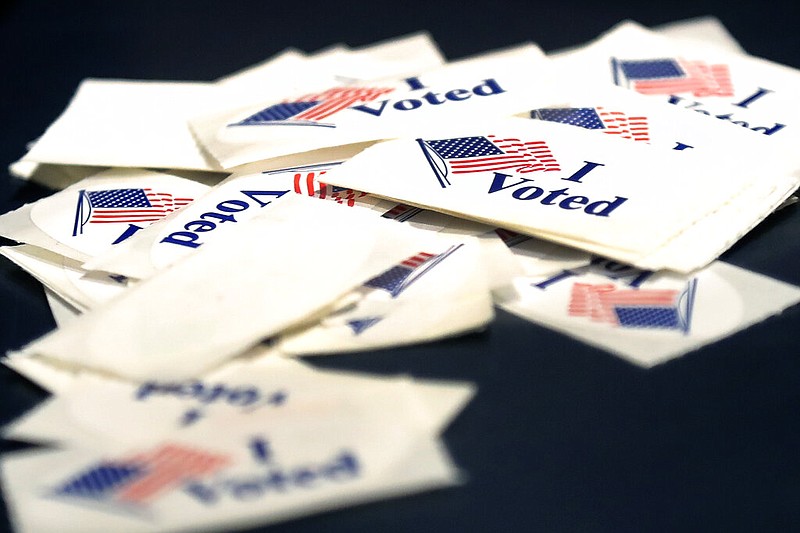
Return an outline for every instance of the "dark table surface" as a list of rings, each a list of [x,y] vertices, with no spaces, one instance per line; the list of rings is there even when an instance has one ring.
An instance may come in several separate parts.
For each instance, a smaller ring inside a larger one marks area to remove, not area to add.
[[[737,334],[649,371],[501,311],[488,331],[444,342],[313,360],[318,366],[475,381],[480,393],[444,435],[456,463],[470,475],[467,485],[322,514],[265,528],[270,531],[795,531],[800,523],[800,357],[797,349],[800,306]],[[45,0],[8,2],[0,10],[1,116],[0,166],[14,161],[63,109],[80,81],[85,77],[209,81],[262,60],[290,46],[311,52],[339,41],[355,47],[427,28],[450,60],[530,39],[548,51],[585,42],[626,17],[650,25],[708,14],[716,15],[749,53],[800,68],[800,4],[742,1],[661,2],[463,2],[376,1],[371,3],[222,1],[50,2]],[[770,217],[723,256],[723,260],[800,286],[800,206],[795,205]],[[41,288],[31,277],[5,259],[0,259],[0,350],[15,349],[55,327]],[[48,396],[36,386],[0,366],[0,424],[12,420]],[[4,212],[49,193],[46,189],[11,178],[5,170],[0,177],[0,211]],[[22,445],[5,441],[1,451],[15,450]],[[5,511],[1,512],[0,529],[10,528]]]

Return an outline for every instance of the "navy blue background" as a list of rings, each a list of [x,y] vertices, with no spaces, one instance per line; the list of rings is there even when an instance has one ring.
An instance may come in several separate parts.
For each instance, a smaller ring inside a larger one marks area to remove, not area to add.
[[[466,379],[478,383],[480,393],[444,435],[453,457],[470,477],[465,486],[359,506],[264,528],[275,532],[346,531],[768,531],[796,529],[800,519],[800,354],[796,346],[800,307],[684,357],[646,371],[606,353],[501,312],[488,331],[444,342],[313,360],[318,366],[388,373],[407,372],[419,377]],[[799,7],[750,0],[664,3],[579,1],[535,2],[376,1],[371,3],[222,1],[51,2],[13,1],[0,10],[0,166],[22,157],[27,142],[38,137],[63,109],[80,81],[87,77],[172,80],[210,80],[251,65],[291,46],[310,52],[339,41],[356,47],[422,29],[429,30],[450,59],[531,39],[548,51],[585,42],[626,17],[649,25],[714,13],[750,53],[800,68]],[[772,216],[722,257],[728,262],[800,285],[800,207],[794,206]],[[0,257],[0,350],[15,349],[55,327],[40,286],[22,270]],[[48,396],[42,390],[0,366],[0,424],[12,420]],[[16,180],[0,170],[0,211],[4,212],[48,193],[42,188]],[[20,448],[21,444],[4,441],[1,451]],[[9,527],[5,513],[0,516],[0,530]]]

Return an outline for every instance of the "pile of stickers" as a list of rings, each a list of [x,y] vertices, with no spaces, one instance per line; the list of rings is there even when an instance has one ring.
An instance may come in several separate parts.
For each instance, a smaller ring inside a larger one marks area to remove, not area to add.
[[[59,190],[0,218],[0,234],[19,243],[0,252],[43,283],[59,327],[4,358],[3,363],[54,393],[50,400],[4,429],[6,437],[56,446],[2,457],[2,480],[12,522],[19,531],[163,531],[245,527],[381,497],[461,483],[462,479],[440,441],[441,432],[476,392],[473,384],[368,376],[317,370],[294,357],[368,350],[445,338],[490,327],[495,306],[585,341],[642,366],[656,365],[749,326],[800,301],[800,288],[718,261],[719,255],[775,210],[791,203],[800,182],[798,143],[800,72],[744,53],[715,19],[707,18],[650,29],[625,21],[584,46],[546,55],[532,42],[448,62],[425,32],[355,50],[339,45],[311,55],[291,50],[215,82],[84,80],[66,110],[11,168],[12,173]]]

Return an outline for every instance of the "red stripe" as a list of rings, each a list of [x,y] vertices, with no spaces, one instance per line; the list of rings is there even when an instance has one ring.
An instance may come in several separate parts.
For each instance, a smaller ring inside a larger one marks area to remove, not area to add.
[[[635,304],[640,305],[670,305],[674,304],[674,299],[676,295],[675,291],[666,291],[668,294],[647,294],[643,295],[627,294],[623,291],[619,291],[613,293],[601,295],[601,300],[605,303],[618,305],[627,304],[631,305]]]
[[[314,176],[315,176],[313,172],[309,172],[306,176],[306,191],[309,196],[314,196],[315,191],[314,180]]]
[[[92,211],[92,214],[101,214],[105,215],[107,214],[130,213],[162,213],[168,211],[167,209],[157,208],[138,208],[124,209],[102,208],[97,208]]]
[[[703,87],[702,81],[694,80],[671,80],[667,81],[641,81],[634,84],[635,90],[643,94],[660,94],[664,92],[687,92],[696,90]]]
[[[503,155],[501,156],[490,156],[479,158],[460,160],[451,160],[451,165],[454,167],[462,167],[466,168],[476,166],[481,166],[490,165],[494,163],[502,164],[512,162],[525,163],[531,161],[531,158],[520,155]]]
[[[150,214],[129,214],[107,215],[93,216],[92,219],[98,221],[113,221],[116,219],[128,219],[157,218],[162,218],[167,215],[164,213],[152,213]]]
[[[406,259],[400,264],[414,268],[415,268],[431,258],[435,255],[425,252],[421,252],[416,255]]]
[[[94,223],[109,222],[113,223],[117,222],[141,220],[158,220],[164,218],[167,214],[138,214],[136,215],[124,215],[114,216],[92,217],[90,222]]]
[[[113,220],[92,220],[91,222],[94,224],[112,223],[116,224],[123,223],[152,222],[157,221],[162,219],[164,217],[156,217],[154,218],[127,219]]]
[[[520,156],[501,156],[499,157],[490,157],[472,160],[454,161],[450,164],[454,168],[466,168],[483,167],[495,165],[516,164],[525,164],[529,162],[535,162],[530,159]]]
[[[498,163],[491,165],[486,165],[475,167],[453,169],[453,174],[469,173],[473,173],[491,171],[510,169],[529,167],[534,168],[544,168],[545,165],[533,163],[521,162],[523,163],[505,163],[507,164]]]

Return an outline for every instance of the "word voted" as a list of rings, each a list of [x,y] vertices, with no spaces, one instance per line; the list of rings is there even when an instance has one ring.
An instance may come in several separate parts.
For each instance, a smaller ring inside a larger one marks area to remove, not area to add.
[[[159,242],[194,248],[201,246],[199,234],[214,231],[218,225],[228,222],[237,222],[234,215],[247,210],[252,206],[264,207],[270,204],[272,200],[266,201],[261,198],[266,197],[271,197],[276,200],[291,191],[271,191],[241,190],[240,193],[248,200],[238,199],[231,199],[220,202],[216,205],[216,210],[203,213],[196,219],[184,224],[182,231],[172,232]]]
[[[223,383],[210,384],[195,380],[183,382],[164,382],[148,381],[141,384],[135,393],[135,400],[144,401],[157,395],[173,397],[195,401],[203,404],[222,403],[233,406],[240,407],[256,408],[265,405],[279,406],[285,402],[288,395],[285,391],[281,389],[265,392],[254,386],[250,385],[229,386]]]
[[[220,476],[208,482],[193,481],[183,486],[184,492],[203,505],[212,506],[225,499],[246,502],[252,502],[265,497],[290,497],[298,491],[310,491],[332,485],[336,485],[360,478],[361,466],[356,455],[352,452],[345,450],[338,453],[332,458],[316,464],[310,463],[284,467],[269,461],[266,467],[259,465],[256,470],[242,475]]]
[[[512,198],[523,201],[538,200],[540,204],[549,206],[554,205],[565,210],[575,210],[582,209],[587,214],[604,217],[608,217],[616,209],[629,199],[625,197],[615,196],[615,200],[603,200],[591,201],[588,197],[579,195],[570,195],[571,191],[568,187],[546,191],[542,188],[535,185],[533,179],[519,177],[517,182],[506,182],[512,175],[494,172],[494,176],[489,188],[488,194],[504,191],[510,192]],[[560,179],[576,183],[582,183],[580,179],[596,168],[604,166],[604,164],[584,161],[584,166],[569,177]]]
[[[392,102],[391,109],[399,111],[411,111],[419,108],[426,104],[436,106],[451,102],[463,101],[475,96],[482,97],[500,94],[506,92],[494,78],[487,78],[471,89],[458,88],[441,93],[429,91],[416,98],[408,98]],[[349,109],[363,112],[379,118],[392,100],[386,99],[370,104],[364,104],[350,107]],[[417,77],[412,77],[405,80],[409,85],[412,91],[426,88]]]

